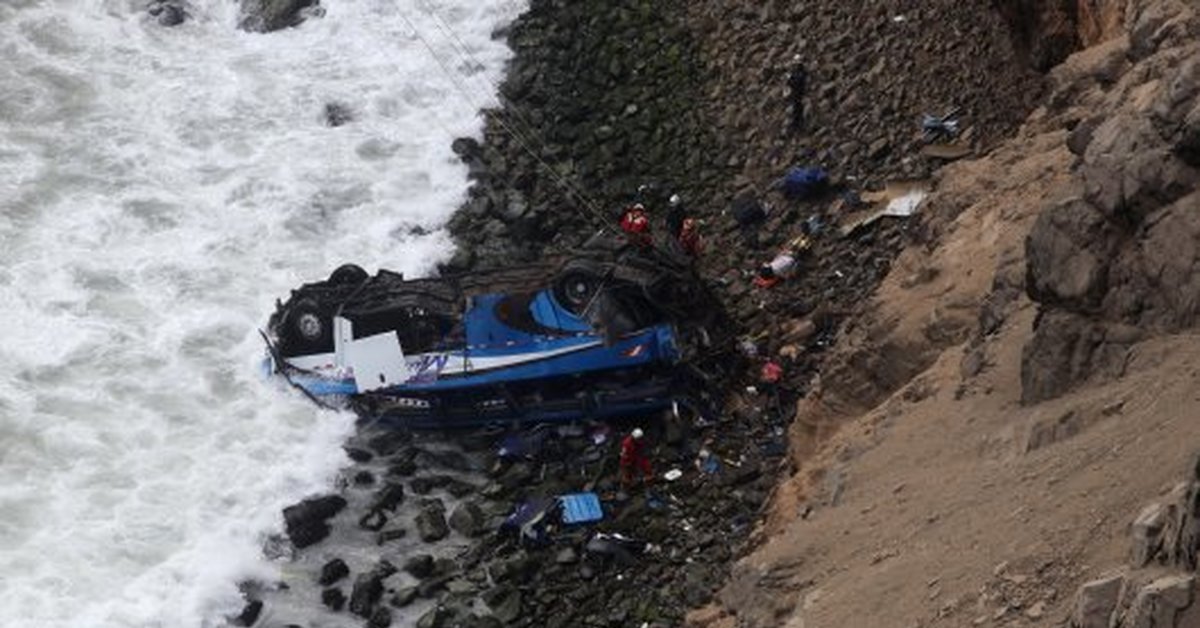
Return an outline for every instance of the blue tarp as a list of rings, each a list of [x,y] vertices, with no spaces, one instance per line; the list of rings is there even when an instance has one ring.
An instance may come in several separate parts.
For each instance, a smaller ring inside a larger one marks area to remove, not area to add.
[[[559,498],[563,506],[562,517],[563,522],[567,524],[593,522],[603,518],[603,514],[598,496],[594,492],[563,495]]]
[[[546,541],[545,519],[547,514],[555,504],[554,500],[547,498],[538,498],[519,504],[513,513],[509,515],[501,525],[501,529],[515,530],[523,541],[536,544]]]
[[[787,171],[781,183],[782,192],[788,199],[805,199],[822,191],[828,182],[828,175],[822,168],[807,168],[797,167]]]

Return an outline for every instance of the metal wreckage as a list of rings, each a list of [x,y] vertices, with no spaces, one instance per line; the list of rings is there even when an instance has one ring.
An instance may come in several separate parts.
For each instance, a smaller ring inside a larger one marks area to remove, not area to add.
[[[685,257],[664,250],[634,247],[623,239],[599,234],[570,256],[539,264],[414,280],[384,269],[373,275],[350,263],[335,270],[327,280],[303,285],[276,307],[264,335],[268,348],[267,367],[322,405],[353,408],[360,416],[391,425],[422,428],[614,418],[669,409],[706,414],[717,388],[708,384],[727,365],[726,349],[732,345],[733,329],[721,305]]]

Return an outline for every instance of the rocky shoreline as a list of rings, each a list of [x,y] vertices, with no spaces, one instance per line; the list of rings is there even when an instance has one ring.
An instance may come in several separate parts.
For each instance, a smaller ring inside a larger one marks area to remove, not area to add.
[[[758,354],[777,358],[785,367],[783,403],[774,409],[747,387],[756,384],[758,362],[746,358],[737,376],[718,384],[732,393],[719,421],[702,426],[668,419],[639,423],[648,430],[656,473],[678,468],[683,477],[628,496],[616,484],[617,442],[632,423],[438,435],[362,430],[346,447],[357,464],[346,470],[342,494],[304,502],[285,511],[290,538],[304,571],[285,585],[319,596],[335,626],[348,621],[369,626],[680,626],[687,611],[707,603],[728,575],[731,562],[758,540],[752,534],[778,478],[790,471],[786,450],[793,405],[819,373],[822,354],[876,286],[903,245],[926,238],[919,220],[881,220],[846,233],[848,200],[898,178],[928,178],[943,162],[920,156],[919,113],[958,107],[966,128],[960,140],[975,152],[1006,136],[1026,114],[1041,81],[1021,63],[1000,17],[987,2],[893,3],[863,14],[831,0],[805,4],[804,11],[773,5],[751,9],[731,0],[567,2],[538,0],[504,33],[516,54],[501,90],[505,109],[486,112],[485,139],[454,142],[473,182],[468,200],[447,226],[460,248],[444,272],[525,262],[568,249],[601,228],[612,228],[618,211],[643,183],[683,197],[691,213],[702,221],[707,249],[698,264]],[[545,542],[530,545],[500,526],[519,504],[590,490],[602,499],[605,518],[594,526],[553,525]],[[819,225],[799,278],[768,292],[752,288],[744,272],[765,260],[805,224]],[[786,135],[786,67],[797,53],[810,68],[810,129]],[[814,199],[786,199],[769,186],[787,166],[820,165],[831,173],[832,188]],[[748,191],[773,207],[758,244],[746,244],[735,234],[727,206]],[[595,542],[597,531],[636,539],[627,547]],[[711,473],[695,465],[701,448],[721,460]],[[500,446],[515,439],[528,449],[521,455],[501,455]]]

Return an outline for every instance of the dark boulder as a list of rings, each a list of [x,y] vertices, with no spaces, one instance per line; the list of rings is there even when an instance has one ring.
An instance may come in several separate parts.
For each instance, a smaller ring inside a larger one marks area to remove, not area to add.
[[[390,610],[385,606],[382,605],[375,608],[366,625],[366,628],[389,628],[392,624],[392,615]]]
[[[357,486],[369,486],[375,483],[375,477],[370,471],[362,470],[355,473],[352,479],[353,484]]]
[[[499,586],[486,591],[482,597],[483,601],[492,612],[495,617],[504,623],[509,623],[517,619],[521,612],[522,602],[521,592],[512,586]]]
[[[411,435],[404,432],[390,430],[378,433],[368,439],[367,446],[370,450],[381,456],[388,456],[396,453],[411,442]]]
[[[166,0],[156,0],[148,6],[147,10],[150,15],[156,18],[157,22],[164,27],[171,27],[179,25],[186,21],[190,16],[182,4],[178,2]]]
[[[1073,313],[1056,310],[1041,312],[1035,324],[1034,335],[1023,349],[1021,366],[1022,402],[1030,403],[1057,397],[1094,376],[1118,377],[1124,372],[1130,344],[1138,338],[1124,333],[1124,326],[1110,326]]]
[[[384,487],[377,492],[374,501],[373,509],[378,509],[390,511],[394,511],[404,500],[404,489],[402,484],[394,483],[387,483]]]
[[[327,562],[322,568],[317,582],[322,586],[328,586],[341,579],[349,575],[350,571],[346,563],[341,558],[336,558]]]
[[[434,500],[427,500],[422,505],[420,513],[416,516],[415,521],[419,537],[426,542],[434,542],[445,538],[450,533],[445,517],[445,510],[440,500]]]
[[[309,17],[322,15],[318,0],[242,0],[242,10],[243,16],[239,26],[244,30],[252,32],[269,32],[296,26]]]
[[[1026,239],[1027,265],[1027,290],[1032,299],[1044,303],[1061,305],[1083,310],[1096,308],[1106,292],[1108,267],[1120,238],[1119,232],[1101,212],[1082,199],[1073,199],[1042,212],[1038,218]]]
[[[388,518],[381,509],[374,509],[369,511],[359,519],[358,526],[363,529],[374,532],[380,531],[387,524]]]
[[[334,516],[347,505],[346,500],[340,496],[331,495],[322,497],[306,499],[299,503],[283,509],[286,531],[294,546],[298,548],[306,547],[316,543],[325,538],[331,530],[326,520]]]
[[[378,570],[359,575],[356,579],[351,593],[349,611],[364,618],[370,618],[384,591],[382,581],[385,577]]]
[[[322,591],[321,598],[323,604],[331,610],[336,612],[341,610],[344,607],[346,600],[345,596],[339,588],[327,588]]]
[[[377,536],[376,541],[377,545],[382,545],[386,543],[404,538],[407,534],[406,530],[402,528],[395,528],[381,531]]]
[[[237,617],[233,618],[231,622],[233,626],[248,627],[252,626],[258,618],[261,613],[264,603],[260,600],[250,600]]]
[[[398,608],[402,608],[411,604],[416,600],[418,593],[417,587],[406,587],[398,590],[394,596],[388,601],[391,605]]]
[[[431,575],[434,570],[434,559],[431,555],[425,554],[418,554],[408,558],[402,567],[404,571],[419,579],[423,579]]]
[[[480,506],[473,502],[463,502],[456,507],[450,517],[449,522],[450,528],[469,538],[480,535],[486,530],[487,522],[487,517]]]
[[[349,107],[341,103],[333,102],[325,104],[324,111],[324,120],[328,127],[339,127],[353,121],[354,117],[353,113]]]
[[[349,458],[355,462],[362,463],[370,462],[374,456],[370,451],[354,447],[346,447],[345,450]]]

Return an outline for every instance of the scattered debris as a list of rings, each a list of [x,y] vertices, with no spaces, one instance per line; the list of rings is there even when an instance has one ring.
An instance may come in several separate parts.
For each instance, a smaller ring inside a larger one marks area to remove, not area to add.
[[[603,516],[602,506],[596,493],[589,492],[564,495],[559,498],[562,508],[562,520],[564,524],[588,523],[601,520]]]
[[[927,114],[923,115],[921,126],[922,130],[922,139],[927,142],[956,138],[959,132],[959,121],[956,116],[959,110],[955,108],[941,116]]]
[[[931,143],[922,148],[921,153],[923,156],[950,161],[959,159],[973,154],[973,149],[969,146],[959,143]]]
[[[843,238],[885,216],[900,217],[908,217],[915,213],[920,207],[928,193],[928,181],[893,181],[887,183],[884,190],[877,192],[871,192],[862,195],[863,200],[872,204],[872,208],[844,222],[841,231]]]

